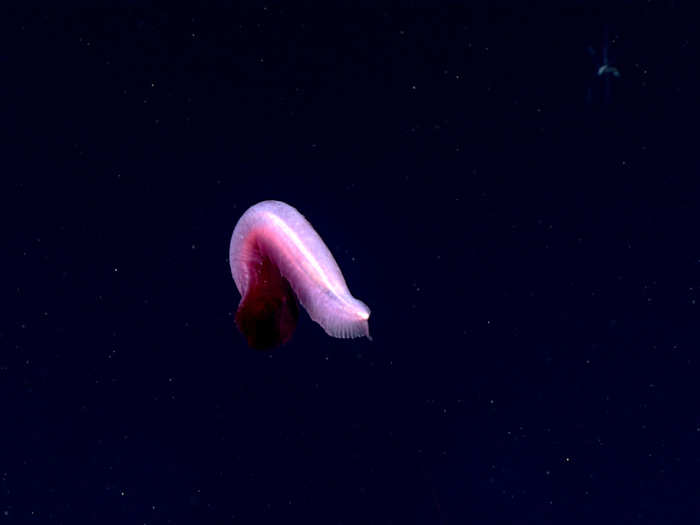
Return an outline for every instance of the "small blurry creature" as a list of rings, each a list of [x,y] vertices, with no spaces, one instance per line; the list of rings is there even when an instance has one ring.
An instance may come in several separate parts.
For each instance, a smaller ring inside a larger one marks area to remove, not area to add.
[[[606,24],[603,31],[603,44],[602,42],[600,57],[598,57],[595,49],[591,46],[588,47],[588,52],[595,62],[595,76],[590,87],[589,85],[586,99],[589,104],[596,102],[601,102],[606,105],[610,103],[612,94],[611,80],[617,78],[621,78],[621,73],[619,69],[610,63],[609,56],[609,44],[608,29]],[[598,92],[602,90],[602,97]]]
[[[609,74],[617,78],[619,78],[621,75],[619,71],[616,67],[608,65],[609,64],[605,64],[601,66],[600,66],[597,73],[599,77],[608,74]]]

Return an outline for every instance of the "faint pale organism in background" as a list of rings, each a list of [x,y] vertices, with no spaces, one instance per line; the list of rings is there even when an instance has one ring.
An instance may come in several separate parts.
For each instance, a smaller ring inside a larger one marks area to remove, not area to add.
[[[586,98],[588,105],[599,101],[606,105],[611,102],[612,94],[612,83],[613,79],[621,78],[620,70],[615,66],[611,64],[610,55],[608,29],[607,24],[603,30],[603,41],[599,55],[592,46],[588,46],[588,52],[595,62],[595,75],[592,82],[588,89]],[[615,37],[611,43],[615,44]],[[597,93],[602,90],[602,95]]]
[[[618,78],[621,76],[618,69],[616,67],[608,65],[609,64],[605,64],[601,66],[600,66],[598,70],[598,76],[602,76],[608,74],[610,74]]]

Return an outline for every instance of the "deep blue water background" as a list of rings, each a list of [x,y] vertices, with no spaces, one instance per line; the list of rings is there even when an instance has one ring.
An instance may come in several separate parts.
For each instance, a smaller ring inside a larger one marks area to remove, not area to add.
[[[638,8],[627,3],[621,10],[310,10],[279,9],[165,13],[158,11],[16,11],[3,18],[0,40],[0,129],[4,315],[0,330],[0,523],[694,523],[700,515],[699,303],[700,267],[697,136],[699,78],[697,29],[690,12],[660,4]],[[238,297],[227,263],[228,239],[245,208],[265,198],[287,201],[307,216],[333,252],[354,295],[370,305],[373,342],[332,340],[304,314],[291,344],[269,353],[250,350],[232,322]],[[596,75],[605,53],[621,77]]]

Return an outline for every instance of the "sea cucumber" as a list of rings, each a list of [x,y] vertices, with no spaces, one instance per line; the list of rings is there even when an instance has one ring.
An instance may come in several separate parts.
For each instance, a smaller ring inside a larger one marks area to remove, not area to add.
[[[341,271],[330,251],[308,221],[293,207],[283,202],[268,200],[254,205],[243,214],[234,228],[230,244],[229,257],[233,279],[242,297],[235,318],[237,326],[247,339],[249,346],[258,349],[272,348],[288,342],[295,330],[299,315],[298,303],[302,305],[314,321],[323,327],[330,336],[340,338],[370,337],[368,323],[370,311],[366,304],[351,296]]]

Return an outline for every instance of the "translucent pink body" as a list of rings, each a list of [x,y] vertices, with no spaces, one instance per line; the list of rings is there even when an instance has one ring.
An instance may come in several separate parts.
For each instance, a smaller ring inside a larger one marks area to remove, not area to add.
[[[266,313],[278,306],[270,306],[269,297],[285,303],[285,281],[289,284],[299,302],[314,321],[321,325],[328,334],[334,337],[347,338],[369,336],[368,319],[371,311],[364,303],[352,297],[337,263],[323,241],[307,220],[294,208],[280,201],[263,201],[249,208],[238,221],[231,239],[229,257],[233,278],[242,297],[238,316],[254,326],[255,320],[249,318],[258,314],[249,312],[256,309],[246,309],[245,305],[263,301],[267,306]],[[240,328],[242,323],[237,320]]]

